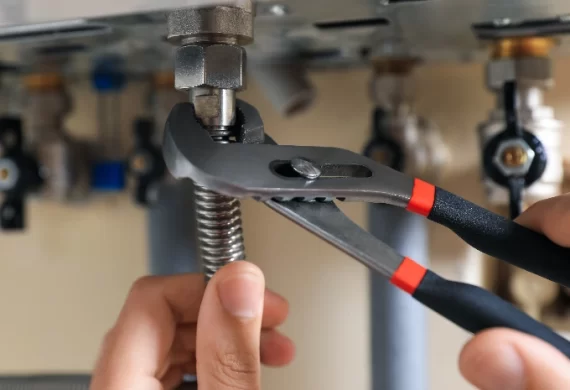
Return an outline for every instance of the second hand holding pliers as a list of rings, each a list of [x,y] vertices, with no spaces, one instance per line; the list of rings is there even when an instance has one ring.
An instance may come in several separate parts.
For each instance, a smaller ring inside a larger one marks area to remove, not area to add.
[[[253,197],[340,249],[373,270],[387,277],[393,284],[411,295],[420,302],[466,330],[475,333],[489,328],[507,327],[533,335],[550,343],[570,358],[570,343],[547,326],[533,319],[499,297],[477,286],[446,280],[411,259],[401,255],[386,244],[361,228],[351,220],[335,205],[334,200],[390,204],[423,216],[452,230],[467,243],[480,251],[570,288],[570,249],[559,246],[544,236],[433,185],[391,169],[363,156],[344,149],[321,147],[281,146],[264,134],[262,121],[254,107],[238,100],[238,144],[215,144],[196,118],[192,104],[181,103],[172,110],[166,126],[163,151],[168,168],[176,178],[190,178],[199,184],[224,195],[240,198]]]

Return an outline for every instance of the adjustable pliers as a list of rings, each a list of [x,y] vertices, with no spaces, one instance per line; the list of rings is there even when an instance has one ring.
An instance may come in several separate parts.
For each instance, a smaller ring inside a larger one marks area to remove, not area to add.
[[[383,203],[406,209],[447,227],[476,249],[570,288],[570,249],[561,247],[541,235],[444,190],[386,167],[358,154],[343,149],[320,147],[279,146],[263,133],[263,124],[256,109],[240,100],[238,109],[236,144],[215,144],[196,118],[191,103],[182,103],[173,109],[166,126],[163,154],[170,172],[177,178],[190,178],[199,184],[225,195],[239,198],[253,197],[345,252],[371,269],[385,276],[396,286],[410,294],[417,300],[468,331],[476,332],[495,327],[506,327],[525,332],[545,340],[570,357],[570,343],[552,330],[491,293],[476,286],[446,280],[396,251],[358,226],[341,212],[335,204],[335,200]]]

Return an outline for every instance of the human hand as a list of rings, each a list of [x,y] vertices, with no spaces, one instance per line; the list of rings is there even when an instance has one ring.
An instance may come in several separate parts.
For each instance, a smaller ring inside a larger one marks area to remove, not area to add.
[[[264,277],[260,269],[248,262],[235,262],[218,271],[206,287],[203,275],[185,275],[166,277],[144,277],[134,284],[116,323],[106,336],[93,376],[91,390],[164,390],[173,389],[181,383],[184,374],[197,374],[200,390],[260,389],[260,365],[281,366],[288,364],[293,358],[294,346],[290,340],[275,329],[285,321],[288,313],[288,303],[280,296],[265,289]]]
[[[465,378],[479,389],[486,390],[559,390],[570,388],[570,361],[558,350],[546,343],[532,336],[507,329],[493,329],[478,334],[465,346],[461,354],[459,363],[461,372]],[[570,247],[570,196],[566,195],[540,202],[531,207],[517,219],[517,222],[545,235],[558,244]]]

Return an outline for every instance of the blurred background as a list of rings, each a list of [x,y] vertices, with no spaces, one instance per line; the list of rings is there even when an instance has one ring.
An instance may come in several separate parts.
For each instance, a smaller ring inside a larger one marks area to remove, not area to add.
[[[14,142],[3,141],[0,165],[0,189],[3,193],[0,275],[0,375],[90,374],[104,333],[112,326],[132,283],[141,275],[199,271],[191,182],[174,182],[160,162],[160,137],[167,114],[176,102],[187,100],[187,94],[175,92],[170,46],[139,46],[143,38],[100,43],[100,35],[94,49],[78,49],[77,37],[59,44],[10,42],[5,46],[0,134],[19,128],[26,146],[14,152]],[[565,191],[564,163],[570,140],[563,124],[570,122],[570,60],[564,57],[565,39],[533,31],[521,38],[521,30],[504,39],[502,30],[481,42],[471,30],[471,20],[466,28],[470,38],[453,40],[453,27],[462,32],[459,21],[432,40],[449,43],[450,51],[429,58],[421,39],[376,50],[361,43],[372,36],[369,30],[349,37],[340,56],[316,56],[335,40],[311,35],[313,56],[302,62],[277,61],[256,45],[250,52],[249,83],[237,96],[255,106],[263,117],[266,132],[280,144],[334,146],[364,153],[395,168],[425,178],[476,203],[509,216],[508,188],[497,183],[484,168],[485,146],[504,126],[502,82],[513,79],[519,83],[519,112],[523,124],[542,141],[549,156],[547,169],[524,191],[522,209],[536,201]],[[285,369],[264,369],[264,389],[470,389],[457,370],[457,358],[470,335],[378,281],[365,267],[253,200],[244,200],[242,208],[248,259],[264,269],[269,287],[289,299],[292,314],[282,330],[298,344],[295,362]],[[487,287],[561,332],[570,330],[568,293],[555,285],[498,266],[444,228],[405,217],[379,206],[349,203],[341,207],[355,221],[400,247],[403,253],[425,261],[442,276]],[[0,14],[10,24],[76,17],[82,12],[96,19],[113,7],[105,3],[66,8],[64,15],[48,10],[43,2],[29,1],[23,10],[7,1]],[[532,8],[489,6],[491,16],[476,14],[476,21],[485,22],[505,13],[549,18],[570,8],[551,1],[545,12]],[[330,23],[333,16],[310,9],[301,21],[295,13],[298,1],[271,10],[272,18],[285,11],[297,34],[316,13]],[[394,10],[382,10],[406,27],[420,11]],[[406,362],[417,365],[417,378],[398,379]],[[434,24],[437,8],[425,16]],[[152,33],[159,39],[164,29],[153,27]],[[121,5],[118,14],[129,13],[128,5]],[[393,334],[399,320],[408,324]],[[367,12],[360,4],[351,13]],[[53,1],[53,9],[67,4]]]

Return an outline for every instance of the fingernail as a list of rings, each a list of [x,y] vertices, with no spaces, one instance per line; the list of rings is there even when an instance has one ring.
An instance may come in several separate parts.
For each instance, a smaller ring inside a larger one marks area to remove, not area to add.
[[[524,364],[518,353],[512,345],[505,343],[506,344],[496,345],[493,349],[493,355],[491,358],[477,359],[471,363],[477,367],[477,379],[475,384],[480,388],[484,390],[525,390],[525,385]]]
[[[218,287],[218,294],[222,305],[227,312],[233,316],[238,318],[247,319],[255,318],[261,316],[263,310],[264,288],[264,283],[262,278],[258,275],[246,272],[239,274],[233,275],[221,281]]]

